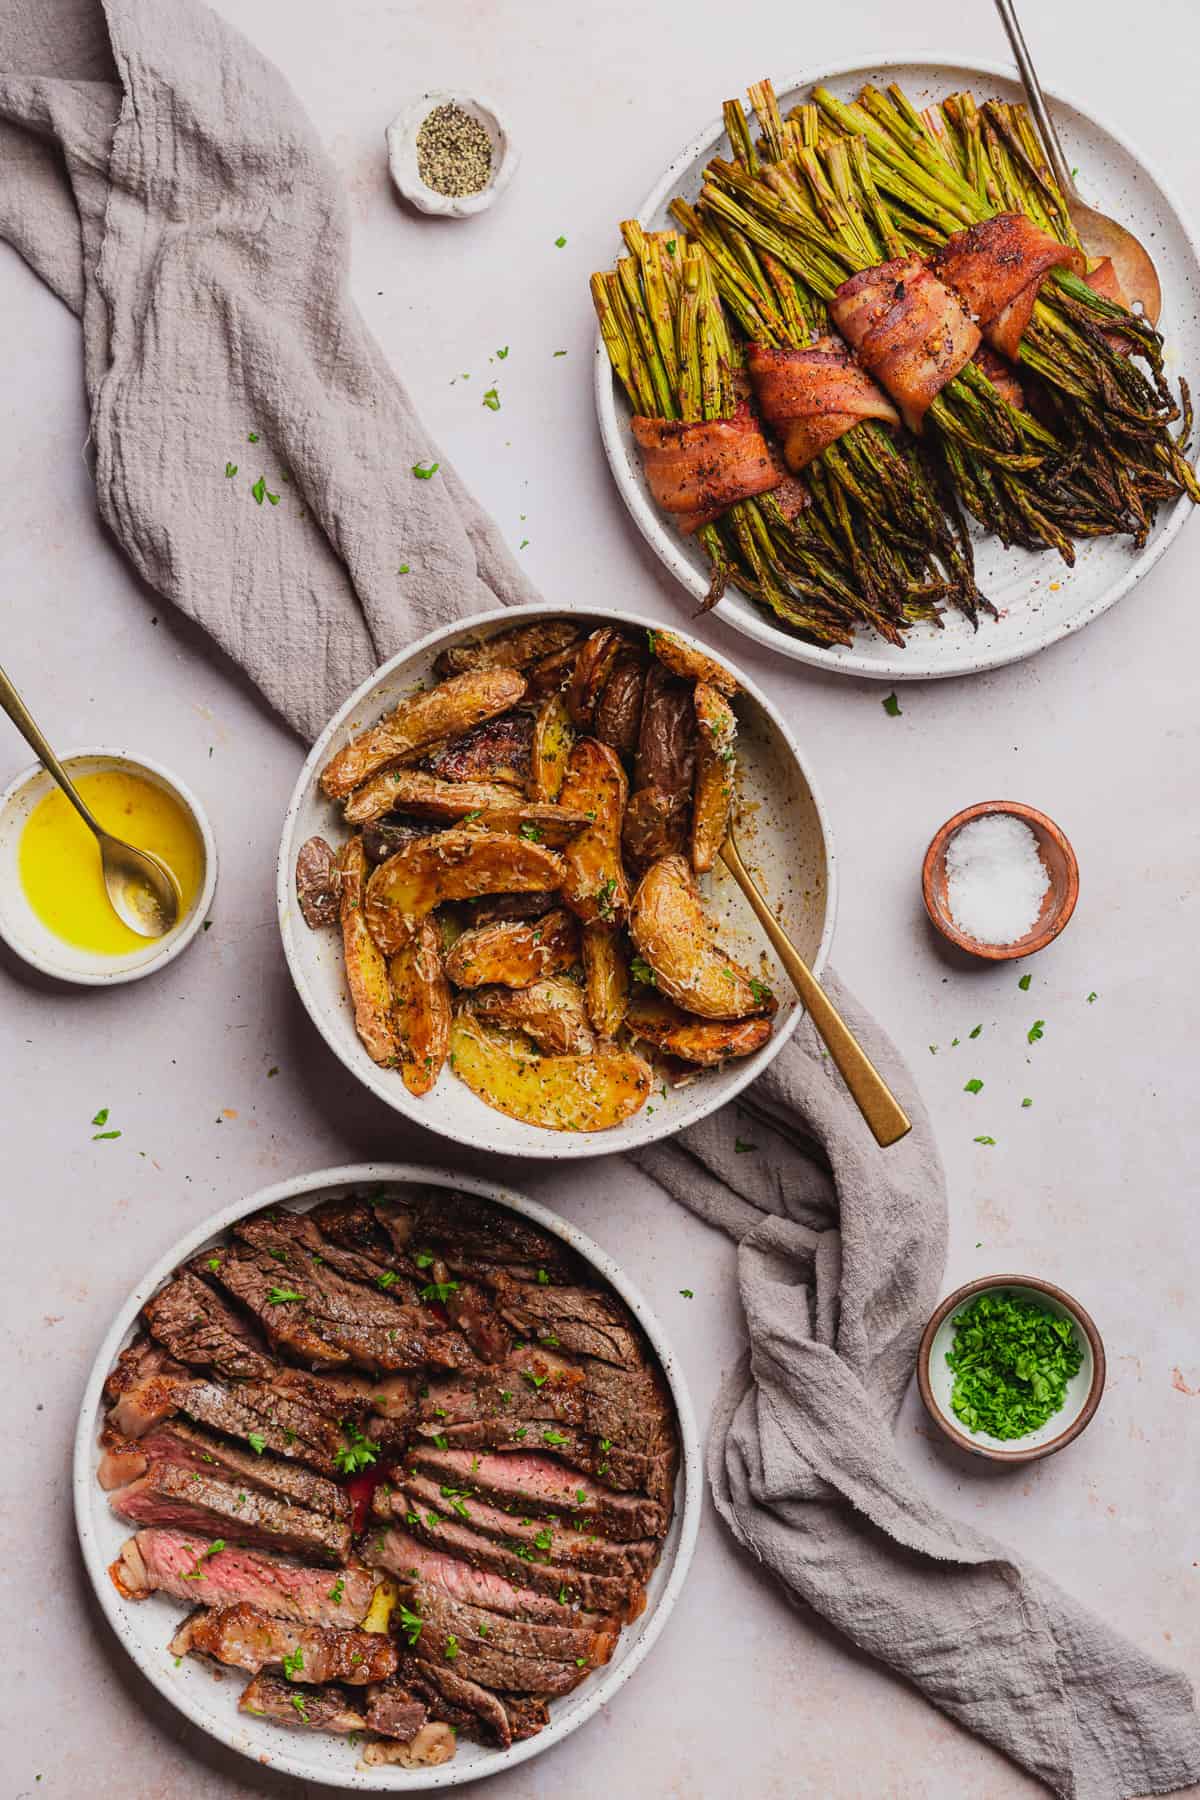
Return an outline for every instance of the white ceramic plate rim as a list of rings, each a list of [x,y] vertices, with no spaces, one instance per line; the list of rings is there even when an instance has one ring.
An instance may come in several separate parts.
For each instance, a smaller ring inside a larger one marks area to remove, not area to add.
[[[374,689],[405,665],[425,656],[442,641],[476,630],[503,624],[514,626],[540,617],[561,618],[578,611],[580,618],[622,623],[647,632],[663,628],[662,621],[610,607],[567,608],[545,602],[527,606],[501,608],[441,626],[379,667],[344,702],[314,744],[299,775],[285,815],[277,868],[277,913],[285,955],[296,989],[322,1037],[349,1072],[393,1109],[449,1140],[487,1149],[476,1137],[464,1138],[444,1123],[439,1113],[418,1111],[419,1102],[405,1103],[406,1090],[383,1079],[383,1072],[361,1068],[326,1029],[323,1014],[291,942],[294,922],[293,874],[298,847],[294,841],[297,818],[334,738]],[[825,914],[821,939],[811,965],[818,978],[828,957],[837,912],[837,868],[828,812],[809,765],[775,706],[737,665],[720,656],[743,690],[769,717],[806,781],[820,827],[825,864]],[[668,1118],[656,1125],[644,1121],[635,1147],[603,1142],[614,1134],[545,1132],[546,1143],[535,1148],[506,1144],[502,1153],[551,1160],[599,1156],[632,1147],[641,1148],[683,1128]],[[767,1067],[791,1036],[805,1012],[799,1003],[758,1053],[732,1065],[721,1084],[714,1083],[712,1105],[691,1115],[689,1126],[732,1100]],[[673,626],[674,634],[706,655],[714,654],[699,640]]]
[[[851,648],[839,649],[835,656],[773,627],[765,616],[720,600],[712,610],[732,628],[780,654],[835,674],[854,675],[887,682],[957,678],[981,673],[1026,659],[1077,631],[1115,605],[1155,565],[1178,534],[1193,508],[1186,499],[1177,501],[1152,542],[1132,559],[1126,571],[1076,613],[1027,636],[1002,639],[1003,620],[991,648],[982,649],[967,665],[940,667],[933,661],[917,662],[909,651],[898,653],[890,660],[868,657]],[[678,540],[629,473],[626,457],[627,426],[617,410],[612,369],[598,329],[594,349],[594,395],[602,442],[617,490],[647,544],[687,591],[703,602],[708,585],[682,553]],[[943,49],[860,56],[773,82],[780,94],[841,78],[869,67],[901,73],[907,68],[943,67],[1020,83],[1015,64],[972,57]],[[1101,130],[1131,158],[1174,214],[1194,259],[1200,266],[1200,249],[1189,220],[1170,186],[1135,146],[1062,87],[1045,85],[1047,100],[1068,106]],[[719,118],[694,137],[674,159],[639,207],[636,215],[642,222],[652,218],[700,156],[707,156],[725,132]]]
[[[166,967],[192,943],[210,910],[216,887],[218,868],[216,844],[206,812],[193,791],[180,777],[152,758],[132,751],[101,746],[93,748],[72,748],[57,754],[70,774],[70,763],[82,759],[112,759],[144,770],[157,777],[178,796],[197,827],[205,852],[205,880],[182,927],[165,941],[161,951],[142,962],[127,966],[97,957],[94,967],[68,968],[50,959],[34,946],[13,936],[0,912],[0,935],[11,950],[30,966],[59,981],[84,986],[113,986],[140,980]],[[40,760],[24,768],[0,795],[0,818],[35,778],[48,774]]]
[[[75,1439],[73,1469],[75,1519],[86,1569],[101,1607],[119,1642],[162,1696],[201,1729],[261,1767],[260,1752],[196,1707],[187,1691],[169,1682],[164,1657],[151,1658],[121,1630],[125,1603],[111,1582],[92,1518],[97,1492],[98,1436],[103,1383],[142,1305],[173,1270],[219,1233],[254,1211],[345,1183],[417,1183],[464,1190],[508,1207],[559,1238],[589,1262],[627,1304],[653,1348],[668,1384],[679,1423],[683,1493],[676,1546],[667,1581],[628,1652],[569,1711],[536,1736],[471,1764],[451,1762],[438,1768],[408,1771],[393,1766],[369,1771],[355,1768],[348,1753],[346,1770],[287,1753],[273,1754],[266,1766],[302,1779],[354,1790],[413,1792],[462,1784],[506,1771],[552,1747],[592,1717],[630,1678],[658,1638],[686,1580],[698,1533],[702,1485],[698,1432],[689,1395],[676,1356],[654,1312],[622,1270],[586,1233],[545,1207],[501,1185],[442,1167],[412,1164],[369,1163],[340,1166],[284,1180],[234,1202],[190,1230],[150,1268],[121,1307],[100,1348],[86,1384]]]

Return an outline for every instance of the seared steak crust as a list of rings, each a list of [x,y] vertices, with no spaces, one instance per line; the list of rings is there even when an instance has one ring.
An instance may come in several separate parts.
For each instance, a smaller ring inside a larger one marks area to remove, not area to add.
[[[161,1591],[190,1606],[171,1646],[251,1674],[242,1711],[301,1728],[368,1733],[367,1762],[446,1760],[455,1731],[504,1748],[545,1728],[551,1701],[569,1693],[612,1656],[622,1624],[638,1616],[670,1522],[679,1445],[667,1384],[630,1312],[570,1248],[522,1217],[466,1192],[413,1188],[332,1196],[303,1213],[279,1207],[238,1222],[227,1239],[181,1266],[143,1308],[143,1331],[120,1356],[108,1379],[99,1476],[115,1513],[138,1525],[109,1572],[127,1600]],[[509,749],[480,734],[476,749],[502,768]]]

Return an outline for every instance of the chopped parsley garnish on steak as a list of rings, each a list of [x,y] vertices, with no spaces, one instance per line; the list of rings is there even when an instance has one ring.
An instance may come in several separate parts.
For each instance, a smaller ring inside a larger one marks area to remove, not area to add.
[[[267,1296],[267,1302],[271,1307],[304,1300],[305,1296],[296,1290],[275,1286],[270,1289]]]

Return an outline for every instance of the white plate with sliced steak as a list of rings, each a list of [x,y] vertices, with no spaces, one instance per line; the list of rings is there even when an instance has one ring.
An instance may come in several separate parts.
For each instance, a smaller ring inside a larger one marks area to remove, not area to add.
[[[294,1179],[239,1202],[194,1231],[147,1275],[121,1309],[87,1383],[75,1449],[75,1511],[85,1562],[106,1617],[144,1674],[189,1720],[240,1753],[300,1778],[363,1791],[411,1791],[477,1779],[530,1757],[584,1723],[633,1672],[659,1633],[684,1581],[697,1534],[701,1473],[691,1404],[660,1327],[620,1270],[576,1228],[495,1184],[410,1165],[360,1165]]]

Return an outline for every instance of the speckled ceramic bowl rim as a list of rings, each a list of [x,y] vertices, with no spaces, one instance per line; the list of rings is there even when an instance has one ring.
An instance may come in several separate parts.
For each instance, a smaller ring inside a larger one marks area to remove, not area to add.
[[[922,865],[922,896],[931,925],[947,940],[974,957],[988,961],[1020,960],[1043,950],[1063,932],[1073,916],[1079,895],[1079,869],[1074,850],[1063,829],[1045,813],[1021,801],[989,800],[964,808],[944,823],[930,841]],[[975,819],[997,814],[1035,822],[1046,832],[1064,856],[1068,872],[1067,892],[1058,910],[1039,931],[1029,933],[1010,944],[983,944],[960,930],[947,910],[944,914],[932,900],[936,866],[957,831]]]
[[[917,1373],[919,1392],[929,1415],[951,1442],[974,1455],[999,1463],[1016,1464],[1034,1461],[1056,1453],[1077,1438],[1091,1421],[1099,1405],[1106,1381],[1106,1357],[1099,1331],[1087,1310],[1064,1290],[1041,1278],[1018,1274],[1003,1274],[978,1278],[958,1288],[939,1304],[922,1333],[917,1358]],[[1088,1393],[1080,1412],[1058,1436],[1028,1449],[998,1450],[959,1429],[939,1406],[933,1394],[929,1373],[929,1362],[936,1333],[948,1315],[979,1293],[1012,1287],[1021,1288],[1044,1294],[1069,1313],[1088,1340],[1093,1360],[1093,1371]]]
[[[293,907],[293,871],[298,845],[293,842],[296,819],[337,734],[377,686],[446,641],[498,626],[512,627],[540,618],[620,623],[648,632],[664,628],[663,622],[621,609],[601,607],[572,608],[541,602],[526,606],[502,608],[455,621],[432,632],[382,665],[343,703],[314,744],[299,775],[285,815],[277,867],[277,913],[285,955],[295,986],[313,1023],[347,1070],[394,1110],[454,1142],[469,1142],[473,1148],[500,1149],[500,1153],[549,1160],[565,1160],[613,1153],[602,1132],[591,1134],[546,1132],[535,1150],[508,1144],[500,1148],[473,1135],[469,1140],[446,1126],[436,1112],[420,1115],[404,1106],[401,1093],[394,1096],[365,1080],[364,1073],[325,1027],[324,1018],[291,945],[288,924]],[[810,966],[819,978],[828,955],[837,913],[837,866],[828,812],[808,762],[777,709],[737,664],[721,653],[716,657],[736,678],[740,688],[770,719],[807,784],[819,826],[824,860],[825,899],[823,932]],[[794,1032],[805,1012],[799,1003],[758,1054],[732,1066],[721,1084],[714,1083],[713,1105],[689,1118],[689,1125],[732,1100],[768,1066]],[[660,1125],[646,1123],[636,1149],[673,1134],[680,1127],[667,1121]],[[698,639],[672,625],[673,634],[707,656],[716,654]]]
[[[102,746],[73,748],[58,753],[69,775],[71,762],[81,759],[111,759],[145,771],[159,780],[179,799],[198,830],[205,853],[205,879],[182,928],[164,944],[159,953],[134,966],[113,968],[98,956],[93,970],[70,969],[58,964],[12,934],[0,913],[0,937],[26,964],[57,980],[79,986],[116,986],[138,981],[166,967],[188,947],[199,932],[211,906],[217,882],[218,862],[215,839],[205,809],[189,786],[171,770],[150,757],[123,749]],[[48,773],[40,761],[26,767],[0,795],[0,819],[33,780]]]
[[[1087,625],[1113,606],[1154,567],[1178,534],[1193,508],[1184,497],[1169,512],[1163,531],[1107,589],[1097,603],[1027,639],[1000,641],[979,653],[966,667],[941,668],[898,657],[887,667],[851,650],[841,650],[836,658],[771,625],[766,616],[738,610],[722,598],[714,609],[727,625],[777,653],[836,675],[852,675],[892,683],[908,680],[952,679],[981,673],[1029,658]],[[702,601],[707,584],[683,554],[675,534],[622,468],[626,426],[616,407],[614,374],[598,330],[593,355],[594,397],[601,437],[614,482],[623,502],[646,543],[684,589]],[[869,52],[773,81],[779,94],[839,80],[858,71],[937,66],[1020,83],[1016,65],[952,50],[899,48],[873,56]],[[1140,151],[1071,92],[1044,83],[1047,100],[1065,105],[1098,126],[1133,160],[1172,211],[1198,265],[1200,250],[1190,220],[1170,185]],[[709,155],[724,133],[723,120],[714,119],[683,147],[637,209],[639,221],[651,219],[699,157]]]
[[[508,1770],[551,1748],[595,1715],[633,1675],[661,1633],[684,1584],[696,1544],[703,1488],[699,1439],[691,1401],[678,1362],[660,1322],[618,1264],[578,1227],[537,1203],[500,1184],[441,1167],[404,1163],[365,1163],[335,1167],[283,1180],[229,1205],[190,1230],[151,1267],[124,1302],[101,1345],[85,1388],[74,1445],[73,1474],[75,1520],[85,1565],[101,1608],[121,1643],[162,1697],[200,1728],[256,1764],[306,1780],[354,1790],[412,1792],[463,1784]],[[202,1249],[209,1240],[253,1212],[339,1184],[420,1183],[466,1191],[508,1207],[555,1236],[584,1258],[627,1304],[652,1347],[667,1382],[680,1426],[682,1501],[678,1506],[679,1532],[665,1587],[648,1609],[636,1641],[618,1665],[610,1665],[580,1701],[538,1735],[469,1765],[452,1763],[428,1770],[358,1770],[348,1757],[346,1771],[315,1766],[296,1755],[276,1754],[263,1766],[260,1754],[192,1706],[187,1694],[167,1679],[165,1658],[146,1659],[126,1636],[125,1603],[114,1588],[93,1524],[103,1383],[143,1304],[178,1265]]]

